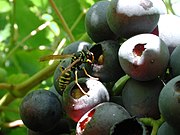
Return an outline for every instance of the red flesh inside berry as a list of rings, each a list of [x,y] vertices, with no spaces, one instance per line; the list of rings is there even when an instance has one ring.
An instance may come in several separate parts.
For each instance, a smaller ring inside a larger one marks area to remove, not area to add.
[[[135,56],[141,56],[143,52],[146,48],[144,46],[147,44],[145,43],[143,44],[139,44],[135,45],[135,46],[133,50],[134,55],[135,53]]]
[[[85,129],[86,125],[91,119],[95,112],[95,109],[92,110],[88,113],[87,118],[85,118],[82,122],[81,121],[79,126],[81,131],[84,129]]]

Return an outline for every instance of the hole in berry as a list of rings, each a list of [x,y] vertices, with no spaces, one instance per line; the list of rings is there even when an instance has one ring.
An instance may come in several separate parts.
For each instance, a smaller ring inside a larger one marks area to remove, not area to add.
[[[103,65],[104,61],[103,51],[102,48],[101,44],[98,44],[94,46],[90,49],[91,53],[92,51],[94,55],[94,61],[95,59],[94,63],[98,65]]]
[[[71,92],[71,96],[75,99],[77,99],[83,96],[84,96],[84,94],[81,90],[76,84],[72,89]],[[87,93],[89,90],[86,85],[87,84],[81,83],[79,84],[83,91]]]
[[[158,36],[159,36],[159,33],[158,26],[150,33]]]
[[[149,0],[141,0],[140,2],[140,6],[141,6],[146,10],[147,10],[153,7],[153,3]]]
[[[133,118],[129,118],[131,119],[125,119],[125,120],[121,122],[116,124],[113,129],[113,131],[111,135],[116,135],[120,132],[125,135],[142,135],[143,133],[143,128],[141,124],[137,122],[137,120]]]
[[[135,45],[134,49],[133,50],[134,55],[137,56],[141,56],[143,52],[146,48],[145,47],[146,43],[142,44],[139,44]]]
[[[80,129],[82,132],[85,128],[87,124],[91,119],[93,116],[95,112],[95,109],[92,109],[88,114],[86,118],[81,122],[79,124]]]
[[[174,90],[179,93],[180,93],[180,81],[177,81],[174,86]]]

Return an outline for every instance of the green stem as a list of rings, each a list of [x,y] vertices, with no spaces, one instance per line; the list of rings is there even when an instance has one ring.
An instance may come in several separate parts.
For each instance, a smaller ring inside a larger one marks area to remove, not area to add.
[[[54,72],[59,63],[60,62],[56,62],[52,64],[52,65],[45,68],[40,71],[33,76],[32,77],[21,84],[16,86],[15,89],[14,94],[18,96],[22,97],[31,89],[35,86],[39,84],[44,80],[50,77]]]
[[[11,94],[10,93],[6,93],[1,99],[0,102],[0,106],[6,106],[10,104],[10,103],[16,99],[16,97],[15,97]],[[1,109],[0,112],[2,111]]]
[[[14,85],[6,83],[0,83],[0,90],[9,90],[13,89]]]
[[[23,72],[21,67],[20,66],[18,61],[15,56],[12,56],[11,59],[15,68],[16,68],[18,73],[22,73]]]
[[[14,26],[16,21],[15,20],[15,9],[16,5],[15,7],[16,0],[14,0],[11,2],[12,8],[11,13],[10,17],[11,15],[10,19],[11,27],[11,34],[10,38],[11,36],[10,43],[10,47],[14,46],[14,45],[16,41],[16,30]]]
[[[90,43],[94,43],[93,42],[90,38],[87,33],[84,33],[79,39],[79,41],[85,41]]]
[[[72,30],[70,31],[73,31],[79,23],[86,13],[88,11],[85,10],[83,11],[82,11],[80,15],[78,17],[73,24],[70,29]]]
[[[49,0],[50,3],[52,7],[55,11],[57,15],[58,16],[61,23],[64,29],[67,33],[68,34],[71,41],[72,42],[76,41],[75,40],[75,39],[72,33],[65,20],[63,16],[59,10],[58,9],[56,5],[53,0]]]
[[[175,15],[175,13],[172,7],[171,0],[164,0],[165,6],[166,4],[167,12],[170,13],[171,13]]]
[[[11,108],[7,106],[0,106],[0,110],[1,110],[10,112],[17,113],[18,115],[19,111],[18,109]]]
[[[10,122],[5,122],[1,124],[3,125],[0,125],[1,127],[6,128],[12,128],[21,127],[25,125],[23,124],[22,120],[17,120]]]
[[[2,86],[10,90],[10,92],[3,96],[0,101],[0,106],[5,106],[12,102],[14,99],[23,97],[23,96],[33,88],[39,84],[44,80],[50,77],[54,72],[54,71],[58,65],[60,63],[58,62],[54,62],[53,64],[47,67],[46,67],[37,73],[27,80],[21,83],[16,85],[6,84],[7,85],[3,84],[4,85],[0,84],[0,86]]]
[[[156,135],[160,126],[164,123],[165,120],[164,119],[161,114],[161,118],[157,120],[154,120],[153,122],[153,126],[151,135]]]
[[[115,95],[117,96],[121,94],[122,90],[124,87],[124,86],[126,83],[130,78],[130,76],[126,75],[122,77],[114,84],[114,85],[112,89],[112,95],[116,96]]]
[[[157,120],[155,120],[152,118],[140,118],[140,121],[146,125],[147,126],[151,126],[152,128],[152,130],[151,135],[157,135],[158,130],[160,126],[161,126],[164,121],[163,117],[161,115],[161,118]]]
[[[40,30],[41,31],[46,28],[49,24],[49,22],[45,22],[45,23],[39,26],[37,27],[39,28],[37,28],[32,31],[25,37],[13,48],[12,49],[7,55],[3,62],[4,64],[6,60],[13,55],[13,54],[20,46],[24,44],[25,40],[26,41],[37,34]],[[45,27],[42,27],[43,26]]]
[[[12,55],[13,55],[14,52],[27,40],[31,37],[30,33],[29,35],[25,37],[22,41],[13,48],[12,49],[7,55],[3,62],[3,63]]]

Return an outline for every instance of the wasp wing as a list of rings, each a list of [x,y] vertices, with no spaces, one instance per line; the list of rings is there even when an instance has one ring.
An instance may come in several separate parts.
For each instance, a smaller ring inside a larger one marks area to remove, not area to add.
[[[81,61],[80,57],[79,59],[77,59],[73,62],[66,68],[64,68],[66,69],[62,71],[61,76],[63,75],[75,65],[79,62]]]
[[[59,59],[63,59],[71,57],[73,57],[74,54],[65,54],[63,55],[50,55],[44,56],[40,58],[40,62],[45,61]]]

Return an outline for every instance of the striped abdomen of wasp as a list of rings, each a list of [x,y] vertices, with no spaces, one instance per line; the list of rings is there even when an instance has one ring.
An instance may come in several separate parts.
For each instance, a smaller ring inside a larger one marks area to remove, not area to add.
[[[68,71],[64,73],[64,74],[59,76],[56,81],[58,82],[59,89],[62,93],[64,91],[66,87],[71,81],[72,71],[68,70]],[[66,69],[62,67],[58,67],[60,68],[60,71],[62,71]]]
[[[64,91],[66,87],[70,82],[71,80],[71,76],[73,72],[75,77],[75,82],[79,88],[83,93],[87,95],[87,94],[81,87],[78,82],[78,78],[77,74],[78,70],[84,70],[84,72],[88,77],[93,78],[94,78],[89,75],[84,67],[82,67],[80,66],[84,63],[87,63],[92,64],[94,61],[94,54],[88,50],[83,50],[78,52],[77,52],[73,54],[67,55],[52,55],[46,56],[41,58],[40,61],[44,61],[52,59],[61,59],[65,58],[72,57],[71,60],[71,64],[65,68],[61,67],[60,66],[60,70],[62,70],[61,74],[58,78],[59,87],[61,91]]]

